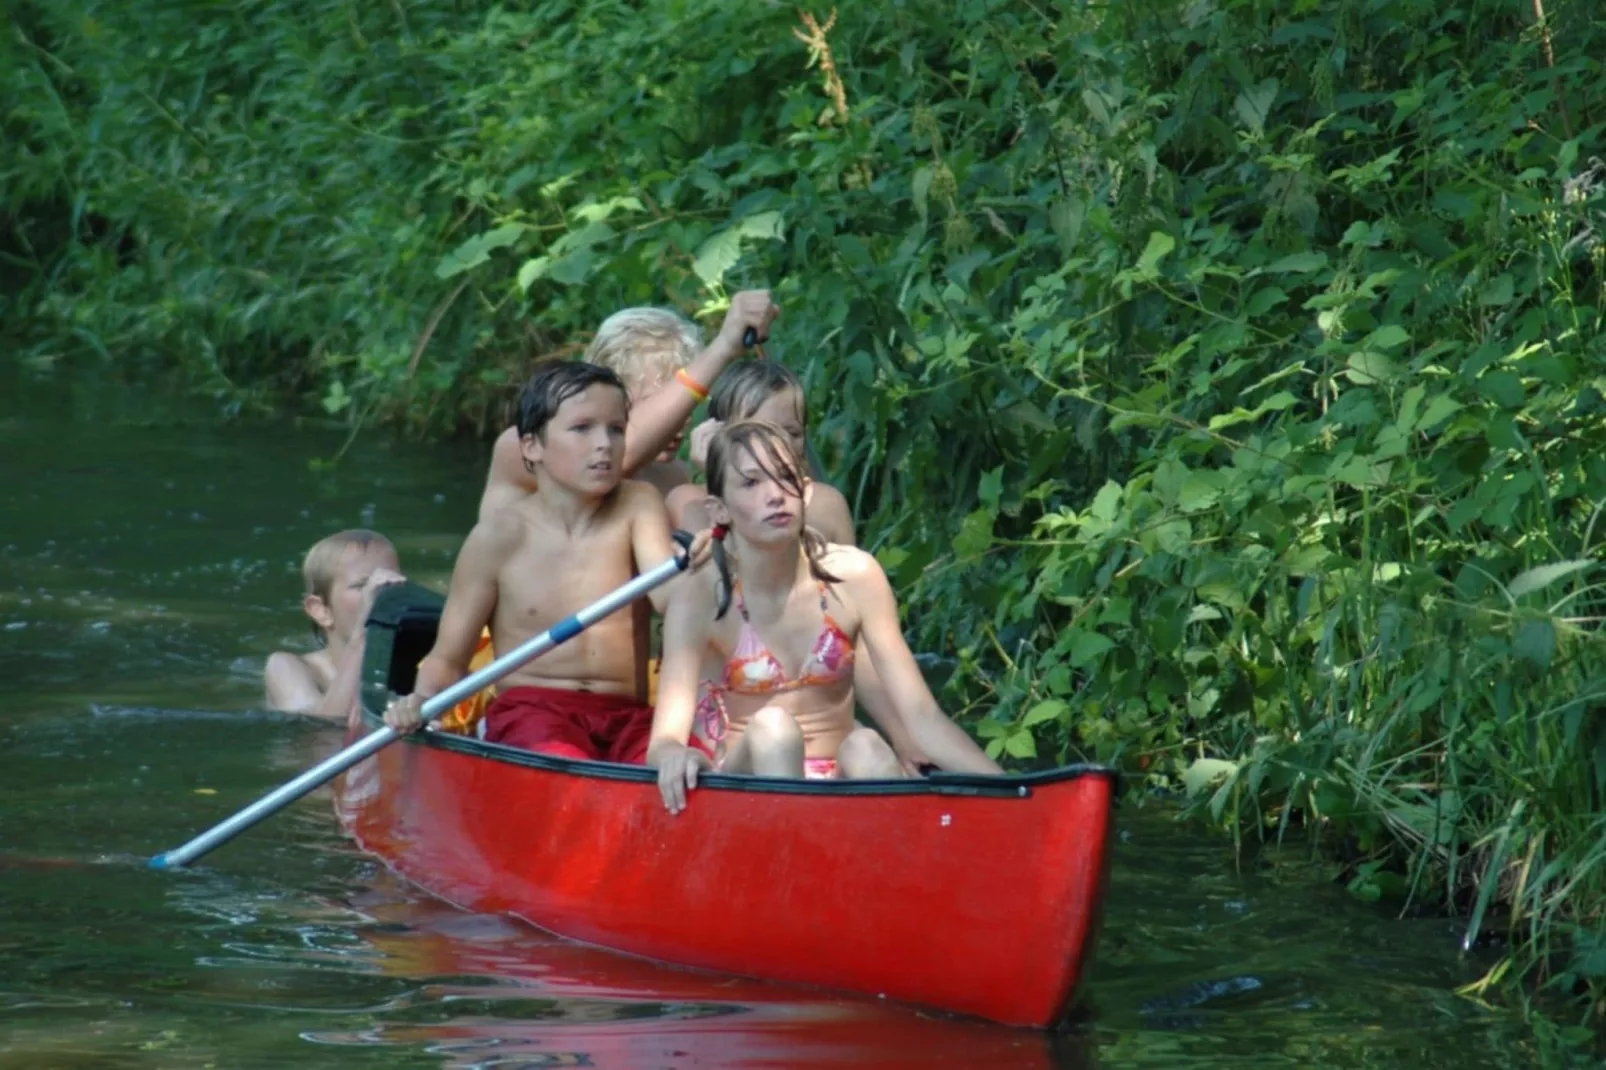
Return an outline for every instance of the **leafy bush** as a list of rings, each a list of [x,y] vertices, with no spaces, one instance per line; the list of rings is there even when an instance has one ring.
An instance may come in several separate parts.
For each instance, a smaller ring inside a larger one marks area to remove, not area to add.
[[[1145,5],[1042,5],[984,0],[866,2],[834,15],[698,0],[535,2],[525,11],[442,1],[346,6],[255,0],[199,12],[78,2],[18,8],[6,75],[5,249],[22,285],[15,312],[40,360],[73,344],[120,363],[175,367],[237,408],[296,396],[352,420],[402,423],[421,433],[496,427],[505,390],[533,355],[574,350],[612,308],[652,300],[715,316],[731,286],[775,279],[785,312],[777,354],[807,372],[822,451],[911,607],[920,644],[958,653],[950,692],[994,751],[1022,760],[1091,757],[1191,791],[1199,813],[1251,837],[1302,830],[1344,853],[1356,894],[1427,900],[1468,914],[1470,941],[1499,908],[1538,975],[1601,1000],[1606,902],[1606,674],[1596,560],[1606,483],[1601,285],[1606,219],[1601,16],[1581,0],[1161,0]]]

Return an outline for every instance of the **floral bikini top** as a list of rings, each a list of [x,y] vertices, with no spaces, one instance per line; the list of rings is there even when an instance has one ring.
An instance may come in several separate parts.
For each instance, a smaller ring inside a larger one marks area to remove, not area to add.
[[[736,645],[725,665],[721,689],[732,694],[763,695],[789,692],[808,687],[826,685],[851,677],[854,661],[853,642],[830,614],[825,583],[819,582],[820,604],[824,619],[822,631],[796,677],[788,680],[784,667],[758,636],[752,625],[737,580],[733,592],[744,623]]]

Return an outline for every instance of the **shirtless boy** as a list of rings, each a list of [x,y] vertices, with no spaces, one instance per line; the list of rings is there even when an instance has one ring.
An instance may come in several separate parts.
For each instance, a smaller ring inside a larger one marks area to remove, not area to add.
[[[321,641],[321,648],[307,654],[279,650],[267,660],[265,679],[267,703],[271,709],[342,721],[355,715],[364,651],[365,623],[378,591],[386,585],[404,582],[395,548],[383,535],[367,530],[353,529],[325,537],[309,550],[303,562],[304,593],[303,607]]]
[[[509,651],[669,558],[676,551],[662,497],[651,485],[624,479],[628,401],[624,385],[613,371],[582,362],[554,362],[538,369],[520,395],[518,429],[521,458],[537,488],[479,520],[460,551],[432,651],[419,666],[416,692],[391,704],[385,721],[403,732],[418,728],[423,701],[464,677],[482,629],[489,625],[495,650]],[[618,613],[596,623],[576,637],[506,677],[485,716],[485,739],[564,757],[640,762],[645,754],[652,713],[645,704],[647,655],[630,613]],[[661,587],[648,596],[661,609],[668,595]]]
[[[720,333],[707,348],[701,348],[699,328],[673,311],[655,308],[627,308],[604,320],[583,359],[616,372],[624,383],[631,408],[622,470],[625,477],[646,480],[664,495],[690,480],[689,468],[675,457],[694,410],[726,367],[743,351],[743,332],[752,326],[762,342],[779,310],[771,303],[769,291],[746,291],[735,294]],[[537,490],[537,479],[523,461],[519,428],[511,426],[497,438],[478,517],[483,521],[494,511]]]

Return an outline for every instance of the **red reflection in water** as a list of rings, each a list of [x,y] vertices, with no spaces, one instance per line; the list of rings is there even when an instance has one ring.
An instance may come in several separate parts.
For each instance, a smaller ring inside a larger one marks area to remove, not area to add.
[[[379,971],[426,982],[408,998],[380,1013],[378,1024],[362,1032],[308,1034],[317,1043],[422,1047],[456,1068],[585,1066],[600,1070],[645,1068],[932,1067],[1092,1068],[1092,1059],[1062,1037],[1052,1043],[1046,1034],[931,1016],[898,1007],[669,967],[556,938],[505,917],[467,914],[418,894],[389,873],[349,903],[377,923],[358,931],[374,950]]]

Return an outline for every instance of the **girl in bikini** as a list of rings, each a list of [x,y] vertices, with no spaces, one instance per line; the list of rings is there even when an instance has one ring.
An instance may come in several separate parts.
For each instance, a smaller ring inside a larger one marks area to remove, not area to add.
[[[899,722],[927,762],[946,770],[992,774],[1003,771],[937,706],[901,633],[896,599],[875,557],[855,547],[828,543],[803,522],[808,487],[801,460],[784,432],[771,424],[744,421],[722,426],[708,446],[708,511],[714,524],[716,569],[688,575],[668,602],[664,624],[665,642],[647,763],[657,768],[665,805],[673,814],[681,811],[701,769],[782,777],[894,778],[906,775],[898,757],[879,734],[854,722],[853,668],[857,657],[872,657]]]

